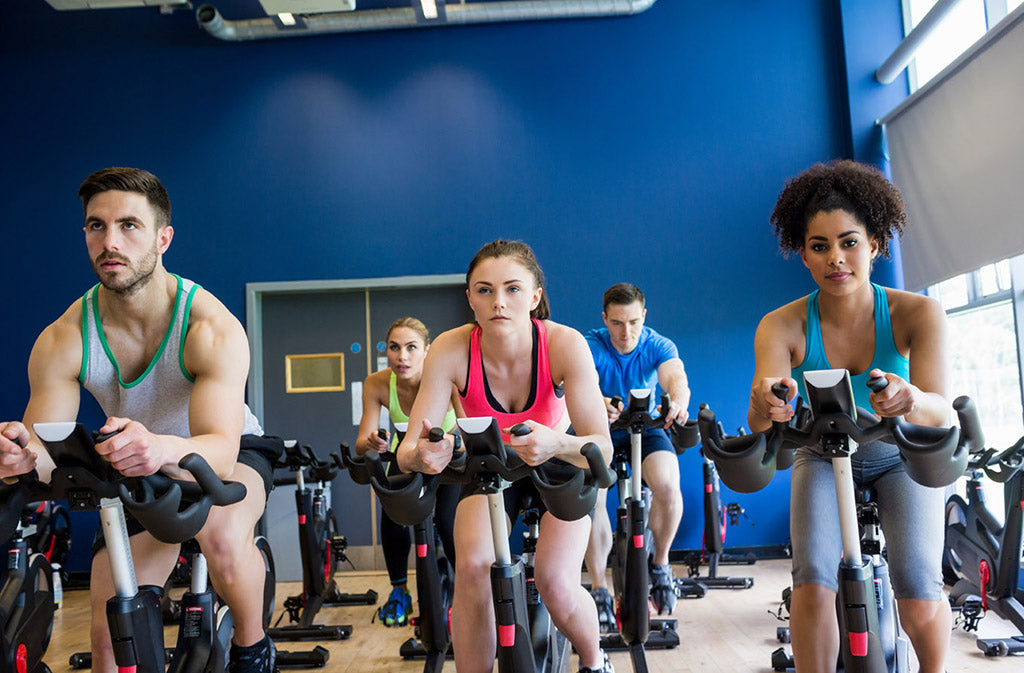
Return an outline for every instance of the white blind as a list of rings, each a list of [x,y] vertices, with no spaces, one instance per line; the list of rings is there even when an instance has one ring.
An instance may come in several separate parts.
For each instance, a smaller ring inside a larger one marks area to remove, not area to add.
[[[908,212],[908,226],[901,243],[906,289],[915,290],[993,262],[1024,252],[1024,5],[1006,18],[929,85],[913,95],[881,121],[886,125],[893,180],[903,193]]]

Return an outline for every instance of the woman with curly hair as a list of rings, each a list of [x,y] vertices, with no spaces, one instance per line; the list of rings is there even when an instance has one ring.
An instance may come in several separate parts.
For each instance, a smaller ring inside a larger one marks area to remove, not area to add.
[[[902,416],[914,424],[944,426],[949,414],[945,315],[937,302],[925,296],[872,284],[869,277],[875,258],[887,253],[890,240],[901,233],[906,217],[900,193],[877,169],[848,160],[813,166],[786,184],[770,217],[784,253],[797,252],[819,289],[768,313],[759,324],[755,339],[756,371],[751,390],[748,423],[753,431],[766,430],[773,421],[789,421],[794,409],[771,393],[771,385],[780,382],[789,387],[791,399],[803,391],[802,371],[837,368],[850,370],[856,404],[885,417]],[[915,648],[922,673],[941,673],[950,639],[951,612],[942,592],[943,490],[921,486],[907,476],[894,445],[878,441],[861,445],[852,457],[855,482],[875,489],[901,623]],[[792,468],[790,525],[793,554],[793,586],[790,627],[796,666],[799,673],[835,672],[839,646],[835,601],[837,588],[836,572],[841,549],[831,464],[807,449],[799,449]],[[865,381],[883,375],[890,384],[879,393],[870,393]]]

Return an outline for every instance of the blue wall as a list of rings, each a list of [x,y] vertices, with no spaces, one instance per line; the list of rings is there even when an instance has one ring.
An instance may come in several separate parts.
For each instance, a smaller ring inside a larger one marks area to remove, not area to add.
[[[600,293],[613,282],[634,281],[648,294],[649,324],[676,340],[690,376],[694,404],[708,401],[729,428],[745,423],[754,330],[763,313],[812,289],[800,261],[780,257],[766,220],[784,181],[815,161],[853,155],[865,122],[852,108],[842,28],[852,2],[660,0],[645,14],[624,18],[496,25],[230,44],[206,36],[186,11],[167,16],[141,9],[57,13],[38,1],[0,4],[0,68],[7,103],[0,107],[3,158],[0,162],[8,240],[3,265],[5,329],[0,330],[0,417],[20,417],[28,393],[24,365],[36,334],[93,281],[80,235],[81,212],[74,190],[89,171],[108,165],[145,166],[163,179],[172,197],[176,238],[164,261],[169,269],[200,281],[244,321],[244,283],[462,272],[477,247],[495,237],[521,238],[533,245],[547,274],[555,319],[583,329],[600,325]],[[760,494],[722,497],[743,502],[754,522],[730,533],[730,546],[785,542],[788,473]],[[682,458],[686,513],[675,547],[698,547],[700,535],[700,458],[691,452]],[[866,35],[881,62],[900,36]],[[871,0],[877,12],[898,16],[899,1]],[[227,18],[245,18],[220,2]]]

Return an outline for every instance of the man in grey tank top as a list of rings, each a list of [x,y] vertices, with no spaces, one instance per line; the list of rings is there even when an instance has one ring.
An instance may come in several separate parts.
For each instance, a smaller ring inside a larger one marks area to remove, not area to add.
[[[33,423],[74,420],[79,412],[80,386],[95,395],[108,417],[100,433],[118,433],[95,448],[124,476],[141,476],[161,471],[174,476],[179,459],[191,452],[201,453],[220,477],[245,483],[247,495],[241,503],[213,510],[197,538],[207,560],[212,583],[233,614],[235,623],[230,673],[271,673],[276,651],[262,629],[263,593],[251,589],[264,583],[264,563],[253,542],[253,530],[264,509],[273,474],[273,453],[239,448],[243,436],[263,434],[243,400],[249,361],[247,340],[240,322],[210,293],[164,269],[161,258],[173,239],[168,192],[151,173],[134,168],[108,168],[90,175],[79,188],[85,214],[85,237],[89,258],[100,282],[39,335],[29,359],[30,398],[22,422],[0,422],[0,478],[37,471],[45,481],[54,467],[48,453],[30,430]],[[105,601],[114,594],[107,554],[100,548],[92,559],[91,582],[93,672],[112,673],[116,670],[105,615]],[[177,559],[179,546],[161,543],[139,527],[129,530],[138,584],[163,585]]]

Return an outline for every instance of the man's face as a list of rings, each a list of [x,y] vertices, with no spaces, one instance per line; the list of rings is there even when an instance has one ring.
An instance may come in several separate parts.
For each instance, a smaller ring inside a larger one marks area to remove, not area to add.
[[[638,300],[628,304],[609,304],[602,314],[603,319],[608,329],[613,347],[621,354],[628,354],[636,347],[644,324],[646,310]]]
[[[88,253],[93,269],[102,285],[107,289],[118,294],[130,295],[144,287],[152,276],[161,255],[169,245],[172,234],[171,226],[157,228],[155,212],[143,194],[113,190],[100,193],[92,197],[87,205],[84,229]]]

